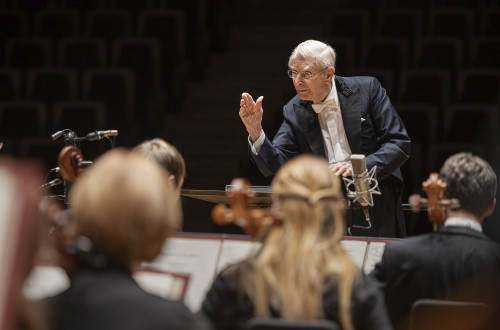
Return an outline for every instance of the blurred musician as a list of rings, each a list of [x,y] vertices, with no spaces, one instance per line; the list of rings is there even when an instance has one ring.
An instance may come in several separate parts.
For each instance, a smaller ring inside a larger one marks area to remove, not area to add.
[[[118,149],[114,149],[106,153],[78,178],[70,193],[69,200],[72,210],[71,221],[65,229],[69,233],[73,233],[72,246],[68,245],[67,249],[73,250],[78,266],[70,275],[71,285],[68,290],[46,301],[52,329],[198,329],[203,329],[204,325],[180,302],[166,300],[158,296],[147,293],[133,280],[132,271],[143,261],[151,261],[159,254],[166,239],[173,234],[181,219],[177,206],[177,195],[164,170],[156,163],[139,154]]]
[[[287,162],[278,172],[272,183],[273,193],[273,204],[271,210],[280,220],[277,224],[271,225],[263,240],[261,249],[256,256],[243,262],[231,265],[219,274],[205,298],[201,311],[213,321],[217,329],[244,329],[247,321],[253,317],[270,317],[288,320],[310,320],[327,319],[340,324],[343,329],[391,329],[381,293],[364,279],[360,271],[346,254],[341,245],[341,239],[345,233],[344,204],[339,178],[333,175],[329,169],[327,161],[311,155],[301,155]]]
[[[492,214],[496,202],[497,178],[492,168],[485,160],[469,153],[458,153],[448,158],[440,170],[440,177],[446,184],[445,194],[447,199],[458,199],[460,208],[448,208],[446,220],[443,227],[437,232],[393,242],[387,244],[381,261],[370,275],[384,290],[389,313],[395,327],[402,329],[407,327],[410,309],[415,301],[422,298],[480,302],[488,303],[492,308],[497,308],[500,297],[500,246],[483,234],[481,225],[484,218]]]
[[[42,183],[43,173],[41,165],[34,161],[20,161],[5,157],[0,157],[0,264],[2,268],[0,276],[0,329],[25,330],[42,330],[49,329],[42,310],[37,304],[26,299],[23,294],[23,288],[25,280],[33,269],[37,255],[42,247],[46,245],[45,239],[48,228],[45,218],[45,212],[40,212],[39,203],[39,193],[38,186]]]
[[[160,138],[157,138],[145,141],[136,146],[133,150],[142,154],[147,157],[156,161],[169,172],[169,180],[174,184],[179,195],[186,175],[185,161],[183,157],[176,147]]]

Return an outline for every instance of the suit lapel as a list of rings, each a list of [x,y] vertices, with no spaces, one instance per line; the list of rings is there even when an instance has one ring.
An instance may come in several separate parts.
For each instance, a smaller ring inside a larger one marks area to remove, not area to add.
[[[320,156],[325,157],[325,152],[323,139],[319,122],[317,115],[312,108],[310,101],[300,101],[299,104],[294,104],[294,110],[299,121],[299,125],[302,130],[305,137],[310,147],[313,154]]]
[[[353,154],[363,154],[362,148],[361,123],[361,98],[359,89],[353,92],[343,79],[335,75],[335,81],[345,130],[349,145]]]

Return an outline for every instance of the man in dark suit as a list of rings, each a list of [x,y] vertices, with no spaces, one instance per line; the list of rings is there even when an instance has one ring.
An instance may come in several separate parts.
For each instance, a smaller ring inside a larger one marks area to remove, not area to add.
[[[336,55],[332,47],[316,40],[308,40],[298,45],[290,56],[288,64],[289,68],[288,74],[292,80],[298,95],[291,99],[283,109],[284,121],[272,142],[267,138],[262,129],[262,96],[255,101],[248,93],[243,93],[240,103],[240,116],[249,134],[250,154],[263,175],[272,177],[287,160],[299,154],[310,153],[327,158],[333,173],[346,177],[352,175],[352,167],[349,160],[351,154],[365,154],[368,171],[375,165],[381,196],[374,195],[374,206],[370,211],[370,218],[374,225],[371,231],[359,232],[364,236],[401,237],[406,235],[406,230],[401,203],[403,181],[400,168],[410,155],[410,140],[404,125],[381,84],[374,77],[343,77],[335,76],[335,63]],[[350,216],[351,224],[364,225],[365,218],[361,210],[357,210]]]
[[[370,275],[377,281],[385,292],[388,311],[395,327],[402,329],[406,328],[412,304],[419,299],[442,299],[486,303],[497,310],[500,297],[500,246],[481,232],[483,219],[493,212],[496,201],[497,178],[491,166],[484,160],[469,153],[459,153],[447,159],[440,172],[440,177],[446,184],[445,194],[447,199],[457,199],[461,206],[447,209],[447,217],[443,227],[436,232],[393,242],[387,244],[381,260]]]

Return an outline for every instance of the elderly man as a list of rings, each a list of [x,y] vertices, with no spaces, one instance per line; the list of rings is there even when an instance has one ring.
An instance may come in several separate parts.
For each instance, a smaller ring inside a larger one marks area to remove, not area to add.
[[[417,299],[437,299],[482,302],[497,310],[494,314],[498,315],[498,309],[500,300],[500,246],[482,233],[482,223],[484,218],[492,214],[496,201],[497,178],[491,166],[484,160],[469,153],[459,153],[447,159],[440,172],[440,177],[446,183],[445,198],[459,200],[460,207],[448,208],[444,225],[439,231],[387,244],[381,261],[370,275],[378,282],[384,291],[389,314],[396,328],[405,330],[412,305]]]
[[[259,97],[256,101],[247,93],[243,93],[240,103],[240,116],[249,134],[250,154],[262,174],[266,176],[274,175],[286,161],[301,153],[311,153],[328,159],[332,173],[346,177],[352,175],[352,167],[349,161],[351,154],[366,154],[367,169],[377,166],[376,172],[382,195],[374,195],[374,206],[370,211],[370,218],[373,223],[371,230],[361,231],[357,234],[365,236],[400,237],[407,235],[401,203],[403,180],[399,167],[410,157],[410,140],[404,125],[381,84],[374,77],[345,77],[335,76],[335,51],[330,46],[316,40],[308,40],[298,45],[291,54],[288,63],[289,68],[288,75],[292,80],[298,95],[293,98],[283,108],[284,120],[272,143],[266,136],[262,129],[263,110],[262,106],[263,96]],[[349,225],[363,226],[366,219],[360,209],[347,214]]]

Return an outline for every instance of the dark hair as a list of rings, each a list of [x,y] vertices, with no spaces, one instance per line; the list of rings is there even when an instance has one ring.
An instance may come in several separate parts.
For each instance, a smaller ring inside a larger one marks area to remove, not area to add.
[[[467,152],[462,152],[451,156],[446,160],[441,169],[440,174],[441,179],[447,184],[445,192],[447,198],[457,198],[460,202],[460,209],[470,213],[482,219],[484,214],[492,204],[496,195],[497,185],[497,177],[491,166],[484,160],[477,156]]]

